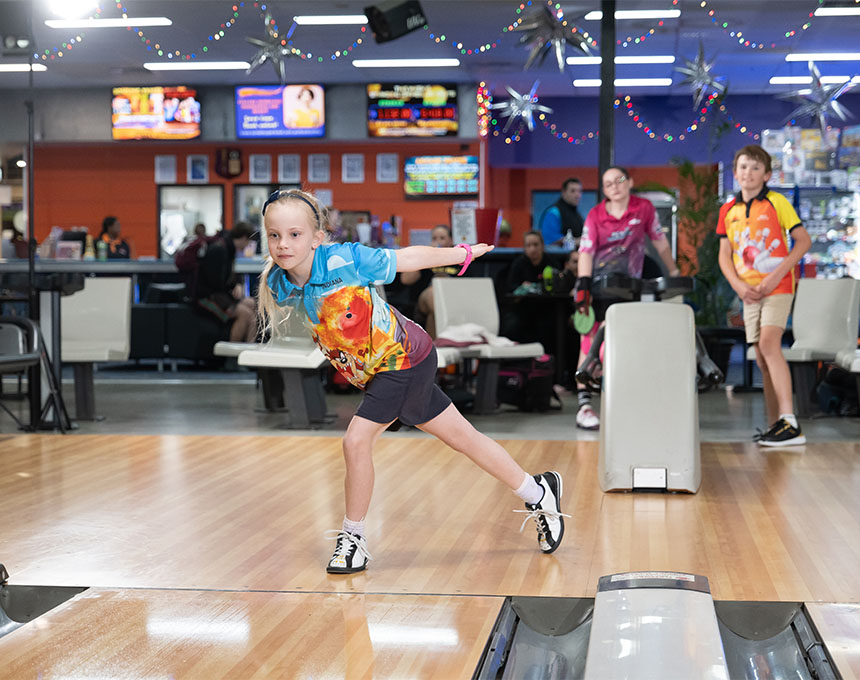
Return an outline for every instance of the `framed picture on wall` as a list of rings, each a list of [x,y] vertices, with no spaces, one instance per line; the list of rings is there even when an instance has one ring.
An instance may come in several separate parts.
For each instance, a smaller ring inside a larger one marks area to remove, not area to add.
[[[357,154],[342,154],[342,183],[364,183],[364,154],[359,153]]]
[[[186,179],[187,183],[205,184],[209,182],[209,159],[207,155],[187,155],[186,172],[187,170]]]
[[[399,180],[399,157],[397,153],[378,153],[376,156],[376,179],[377,183],[397,183]]]
[[[249,157],[249,181],[254,184],[267,184],[271,183],[271,156],[267,154],[251,154]]]
[[[293,183],[297,184],[301,182],[300,155],[296,154],[280,154],[278,157],[278,183]]]
[[[175,155],[155,155],[155,184],[175,184],[177,180],[177,159]]]
[[[330,156],[327,154],[308,154],[308,181],[314,183],[330,183]]]

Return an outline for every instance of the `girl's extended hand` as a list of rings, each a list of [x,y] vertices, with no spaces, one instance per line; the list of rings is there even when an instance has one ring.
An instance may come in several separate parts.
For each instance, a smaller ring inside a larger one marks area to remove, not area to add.
[[[493,245],[489,245],[484,243],[480,243],[471,246],[473,258],[477,258],[489,252],[496,247]]]

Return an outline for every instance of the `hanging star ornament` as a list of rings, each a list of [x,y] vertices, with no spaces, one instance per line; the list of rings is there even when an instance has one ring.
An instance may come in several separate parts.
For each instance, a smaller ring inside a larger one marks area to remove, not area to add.
[[[702,101],[708,92],[717,92],[721,94],[725,92],[726,88],[722,77],[717,77],[712,74],[713,62],[706,62],[703,45],[700,40],[699,51],[694,61],[685,60],[686,64],[682,67],[673,68],[687,77],[680,84],[690,85],[694,96],[694,110],[699,109]]]
[[[267,38],[263,40],[246,36],[245,40],[259,49],[251,60],[246,75],[251,73],[267,62],[271,63],[282,85],[287,82],[285,61],[293,56],[293,51],[288,45],[286,39],[280,36],[275,22],[271,15],[265,15],[265,23]]]
[[[529,93],[522,95],[509,86],[504,87],[511,96],[510,101],[493,103],[490,109],[501,109],[500,116],[507,116],[508,120],[503,129],[503,133],[507,132],[516,119],[520,119],[525,122],[530,132],[534,130],[534,120],[533,116],[535,111],[550,113],[554,112],[551,108],[538,104],[536,93],[540,81],[535,81]]]
[[[846,82],[827,85],[822,85],[820,72],[814,62],[810,61],[808,65],[812,81],[810,86],[780,95],[779,99],[793,99],[803,103],[788,115],[784,122],[788,122],[797,118],[811,117],[817,120],[822,136],[822,140],[826,139],[827,116],[833,114],[843,121],[852,116],[851,112],[838,103],[838,98],[854,87],[853,78]]]
[[[541,66],[550,51],[554,51],[560,72],[564,73],[566,46],[570,45],[577,51],[590,55],[591,51],[587,40],[583,34],[578,31],[574,31],[564,26],[545,3],[542,8],[524,20],[512,30],[525,32],[518,42],[522,45],[530,45],[531,52],[523,70],[527,70],[536,62]]]

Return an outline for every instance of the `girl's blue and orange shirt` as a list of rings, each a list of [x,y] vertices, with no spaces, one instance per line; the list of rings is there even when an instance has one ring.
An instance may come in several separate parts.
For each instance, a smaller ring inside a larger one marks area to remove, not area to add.
[[[321,245],[316,249],[309,281],[301,289],[290,282],[284,270],[276,266],[266,279],[278,304],[303,310],[305,323],[316,343],[334,366],[353,385],[364,388],[373,376],[384,371],[407,369],[418,364],[430,354],[433,346],[429,335],[418,325],[387,304],[376,291],[375,285],[391,283],[396,275],[396,251],[371,248],[355,243]]]

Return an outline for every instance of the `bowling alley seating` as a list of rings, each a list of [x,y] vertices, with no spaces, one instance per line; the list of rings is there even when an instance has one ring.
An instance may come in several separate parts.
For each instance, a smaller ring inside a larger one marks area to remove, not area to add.
[[[432,280],[436,326],[440,333],[451,327],[466,324],[477,324],[493,336],[497,336],[499,331],[499,311],[492,278],[481,278],[436,277]],[[502,360],[533,358],[544,354],[544,347],[539,343],[514,344],[507,346],[490,344],[485,342],[457,348],[462,358],[479,360],[474,407],[475,413],[488,413],[496,409],[499,364]]]
[[[84,279],[84,289],[63,298],[61,306],[61,356],[63,363],[70,363],[74,366],[76,417],[80,420],[95,420],[95,406],[93,372],[95,362],[124,361],[129,358],[131,339],[131,277],[90,277]]]
[[[818,279],[804,278],[799,280],[793,309],[791,326],[795,342],[788,348],[783,348],[783,353],[790,366],[796,399],[796,412],[799,417],[811,417],[817,409],[814,395],[817,379],[819,362],[837,362],[837,356],[852,356],[857,347],[858,333],[858,318],[860,314],[860,281],[848,278],[838,279]],[[755,359],[755,349],[750,347],[746,356],[750,359]]]

